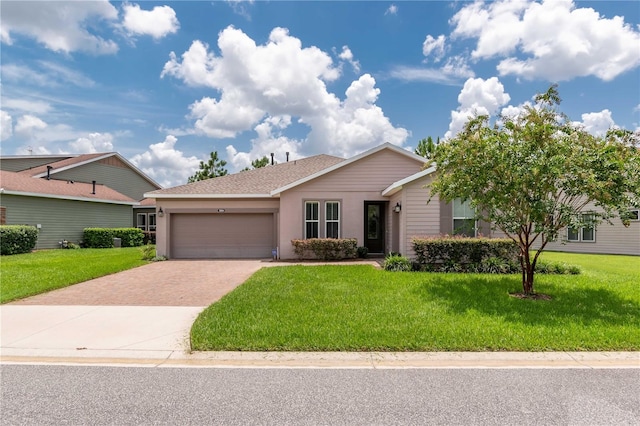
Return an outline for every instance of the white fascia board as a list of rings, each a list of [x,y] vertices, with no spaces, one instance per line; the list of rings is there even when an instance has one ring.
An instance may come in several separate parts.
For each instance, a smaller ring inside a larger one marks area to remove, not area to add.
[[[433,166],[414,174],[392,184],[384,190],[383,190],[381,195],[386,196],[390,196],[396,193],[401,190],[403,186],[414,181],[429,175],[436,171],[436,167]]]
[[[166,199],[242,199],[269,198],[273,198],[271,194],[202,194],[163,194],[145,193],[143,198]]]
[[[136,201],[119,201],[103,199],[97,199],[74,196],[69,196],[48,194],[27,192],[8,190],[3,190],[2,193],[4,195],[13,195],[33,197],[46,198],[67,200],[80,201],[101,203],[114,204],[128,205],[135,206],[140,204]]]
[[[389,149],[396,152],[418,161],[426,162],[426,159],[414,153],[389,143],[385,143],[378,146],[325,169],[319,171],[311,175],[277,189],[271,192],[271,196],[275,196],[285,191],[312,180],[323,175],[346,166],[361,159],[376,153],[384,149]]]

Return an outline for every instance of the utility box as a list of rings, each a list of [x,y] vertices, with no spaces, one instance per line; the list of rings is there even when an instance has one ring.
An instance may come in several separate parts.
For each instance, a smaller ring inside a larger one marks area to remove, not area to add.
[[[113,247],[116,248],[121,248],[121,238],[113,238]]]

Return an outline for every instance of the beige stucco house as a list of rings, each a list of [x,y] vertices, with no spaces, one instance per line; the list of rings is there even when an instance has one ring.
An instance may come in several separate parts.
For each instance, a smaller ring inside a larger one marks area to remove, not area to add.
[[[458,202],[447,204],[434,197],[429,204],[429,191],[425,187],[433,177],[434,167],[423,170],[425,159],[392,144],[384,144],[349,159],[320,155],[147,193],[147,197],[156,199],[157,217],[157,253],[172,258],[268,258],[274,256],[284,259],[295,258],[290,240],[310,238],[356,238],[359,246],[366,246],[371,254],[398,252],[410,257],[414,255],[411,240],[414,236],[450,234],[463,230],[491,237],[493,232],[488,224],[476,223],[468,206]],[[634,243],[630,238],[628,244],[621,241],[617,246],[603,245],[602,252],[640,254],[640,238]],[[624,233],[639,232],[640,222],[634,222]],[[607,235],[607,231],[598,229],[597,233]],[[559,251],[567,247],[558,245]]]

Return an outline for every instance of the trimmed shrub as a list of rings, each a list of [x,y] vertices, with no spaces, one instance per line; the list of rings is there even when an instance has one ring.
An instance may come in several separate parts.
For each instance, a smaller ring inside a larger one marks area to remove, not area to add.
[[[15,254],[28,253],[35,248],[37,242],[38,234],[36,227],[24,225],[0,225],[0,255],[11,255]]]
[[[110,248],[114,247],[113,240],[115,238],[121,238],[121,247],[138,247],[143,245],[144,239],[144,233],[141,229],[135,228],[85,228],[83,232],[83,239],[85,247],[90,248]]]
[[[315,239],[295,240],[290,241],[294,248],[294,253],[301,259],[336,260],[356,258],[358,253],[357,248],[357,240],[353,238],[338,239],[328,238],[313,238]]]
[[[536,262],[535,273],[548,274],[566,275],[570,274],[573,275],[577,275],[582,272],[579,266],[556,262],[548,262],[539,260]]]
[[[388,271],[401,272],[405,272],[412,271],[412,265],[411,261],[407,258],[403,256],[393,253],[386,256],[384,263],[384,270]]]
[[[458,236],[446,237],[413,237],[412,242],[416,256],[416,262],[419,266],[415,269],[432,271],[451,272],[509,273],[516,273],[519,269],[518,261],[519,249],[516,243],[509,239],[470,238]]]
[[[368,252],[369,252],[368,248],[363,246],[359,246],[358,248],[357,246],[357,257],[360,258],[364,259],[368,258]]]

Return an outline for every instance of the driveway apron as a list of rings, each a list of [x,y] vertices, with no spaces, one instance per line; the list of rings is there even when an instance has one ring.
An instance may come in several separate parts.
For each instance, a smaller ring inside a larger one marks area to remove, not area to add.
[[[162,262],[157,262],[3,305],[0,309],[1,325],[1,348],[3,358],[13,354],[52,355],[63,352],[67,355],[74,351],[120,351],[125,357],[128,351],[135,351],[139,355],[147,351],[168,353],[189,350],[189,330],[197,315],[207,306],[213,303],[242,283],[255,272],[269,263],[257,260],[173,260]]]

